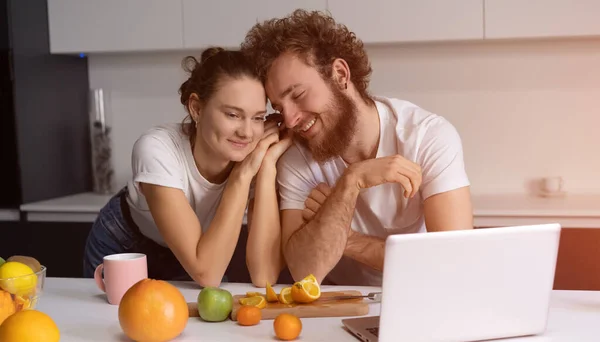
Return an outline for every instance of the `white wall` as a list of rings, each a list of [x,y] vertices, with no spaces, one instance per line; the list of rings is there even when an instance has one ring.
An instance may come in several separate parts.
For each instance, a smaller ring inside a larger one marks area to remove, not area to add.
[[[371,85],[372,93],[403,98],[446,117],[455,124],[463,139],[467,169],[472,182],[472,193],[523,193],[531,179],[548,175],[564,176],[567,190],[571,192],[600,192],[600,155],[597,151],[600,145],[600,40],[538,41],[450,44],[436,44],[372,47],[369,51],[374,71]],[[124,184],[130,176],[130,153],[132,144],[143,131],[155,124],[167,121],[180,121],[185,115],[176,90],[185,77],[180,65],[182,57],[189,53],[95,55],[90,57],[90,88],[103,88],[108,92],[114,128],[115,164],[118,182]]]

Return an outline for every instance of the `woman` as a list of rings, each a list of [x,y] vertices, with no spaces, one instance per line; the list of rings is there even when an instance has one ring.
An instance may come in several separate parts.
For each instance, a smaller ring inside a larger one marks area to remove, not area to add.
[[[183,124],[157,126],[143,134],[134,145],[132,156],[133,178],[101,211],[93,226],[86,244],[84,259],[84,276],[93,277],[94,270],[106,255],[125,252],[139,252],[147,255],[149,278],[171,280],[192,279],[201,286],[219,286],[234,252],[243,222],[244,213],[248,207],[248,236],[246,260],[253,285],[264,288],[267,282],[275,283],[284,265],[280,244],[280,228],[275,181],[277,160],[291,144],[291,137],[284,133],[281,139],[277,120],[266,119],[266,94],[252,64],[238,51],[229,51],[218,48],[210,48],[202,53],[200,62],[189,56],[185,62],[193,62],[189,79],[180,86],[181,101],[189,114]]]

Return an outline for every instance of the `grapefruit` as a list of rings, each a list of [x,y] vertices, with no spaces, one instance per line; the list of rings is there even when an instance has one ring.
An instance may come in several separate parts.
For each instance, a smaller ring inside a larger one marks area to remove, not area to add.
[[[183,295],[176,287],[165,281],[150,279],[142,279],[126,291],[119,305],[118,316],[120,325],[124,333],[134,341],[157,342],[169,341],[180,335],[186,327],[189,316],[187,303]]]

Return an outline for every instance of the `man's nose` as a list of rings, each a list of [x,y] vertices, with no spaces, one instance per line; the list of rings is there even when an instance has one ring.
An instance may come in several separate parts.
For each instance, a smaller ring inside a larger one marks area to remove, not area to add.
[[[301,111],[300,111],[295,108],[290,108],[290,110],[284,110],[283,114],[284,122],[287,128],[293,129],[295,127],[300,123],[301,119]]]

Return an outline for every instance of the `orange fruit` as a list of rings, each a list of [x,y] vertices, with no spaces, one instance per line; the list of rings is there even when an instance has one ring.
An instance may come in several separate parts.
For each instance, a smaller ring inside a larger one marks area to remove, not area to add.
[[[276,293],[269,283],[267,281],[266,288],[266,298],[268,302],[278,302],[278,298]]]
[[[285,287],[287,288],[283,288],[280,293],[278,298],[280,303],[287,304],[291,304],[294,302],[292,297],[291,295],[291,291],[292,287]]]
[[[253,306],[258,308],[261,309],[266,307],[266,301],[265,297],[261,296],[255,296],[251,297],[239,298],[239,303],[244,306]]]
[[[253,306],[243,305],[237,312],[236,318],[239,324],[245,326],[250,326],[255,325],[259,323],[262,317],[260,308]]]
[[[188,323],[189,314],[186,300],[178,289],[166,281],[150,279],[142,279],[126,291],[119,305],[118,312],[119,323],[124,333],[134,341],[159,342],[171,340],[180,335]]]
[[[24,310],[16,313],[7,318],[0,326],[0,341],[5,342],[59,342],[60,338],[60,332],[57,326],[51,317],[44,313],[36,310]]]
[[[16,312],[16,308],[15,304],[12,299],[11,295],[7,292],[2,290],[0,290],[0,326],[4,320]]]
[[[296,339],[299,335],[302,329],[302,323],[300,319],[296,316],[291,314],[284,313],[277,316],[274,321],[273,325],[275,334],[279,339],[284,340],[291,340]]]
[[[316,300],[320,297],[321,293],[319,285],[315,278],[312,274],[293,284],[291,291],[291,295],[294,302],[301,303],[310,303]]]

